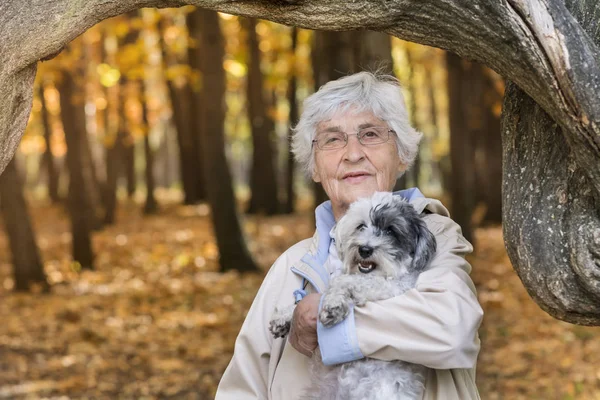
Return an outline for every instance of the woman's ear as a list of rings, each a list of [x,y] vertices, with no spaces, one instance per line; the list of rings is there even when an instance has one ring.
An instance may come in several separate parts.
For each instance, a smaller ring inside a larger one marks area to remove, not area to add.
[[[400,176],[405,173],[408,167],[408,165],[401,162],[399,162],[398,169],[398,176]]]
[[[321,182],[320,176],[317,172],[316,167],[313,167],[312,173],[312,177],[313,181],[317,183]]]

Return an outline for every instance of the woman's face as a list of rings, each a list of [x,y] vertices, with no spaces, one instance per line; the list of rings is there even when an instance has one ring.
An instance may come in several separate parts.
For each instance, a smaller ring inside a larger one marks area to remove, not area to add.
[[[316,145],[312,148],[315,153],[315,170],[312,177],[315,182],[320,182],[331,200],[335,219],[338,220],[346,211],[349,205],[359,198],[369,196],[378,191],[391,191],[394,186],[398,172],[403,170],[407,167],[402,164],[397,151],[395,138],[391,132],[389,140],[383,144],[364,146],[358,140],[356,134],[359,130],[367,126],[383,127],[389,129],[388,125],[369,111],[355,113],[351,109],[343,113],[338,112],[329,120],[325,120],[317,125],[317,137],[326,131],[340,131],[348,134],[348,142],[346,146],[340,149],[330,150],[321,150]]]

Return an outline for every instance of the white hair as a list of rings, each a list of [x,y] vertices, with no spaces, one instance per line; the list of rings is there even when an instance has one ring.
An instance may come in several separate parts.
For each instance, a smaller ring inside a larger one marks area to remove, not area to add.
[[[302,114],[294,130],[293,135],[292,149],[296,159],[308,176],[312,176],[314,169],[314,155],[312,149],[312,141],[315,137],[318,124],[332,117],[336,112],[345,112],[352,108],[354,112],[370,111],[377,117],[387,123],[392,130],[396,132],[395,139],[400,161],[410,167],[415,160],[422,134],[413,128],[410,124],[399,82],[394,76],[368,72],[360,72],[327,83],[316,92],[304,100]]]

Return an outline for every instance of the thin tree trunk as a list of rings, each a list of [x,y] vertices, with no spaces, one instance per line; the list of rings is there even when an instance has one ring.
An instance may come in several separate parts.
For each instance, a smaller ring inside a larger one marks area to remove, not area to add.
[[[54,158],[52,153],[51,138],[51,130],[44,92],[44,86],[43,82],[40,82],[39,90],[39,94],[41,105],[41,117],[44,134],[44,138],[46,146],[43,156],[43,164],[46,168],[47,176],[48,193],[50,198],[53,203],[59,203],[61,200],[58,191],[59,175],[54,162]]]
[[[131,199],[135,193],[136,189],[135,159],[135,148],[136,144],[131,140],[127,140],[127,142],[124,146],[124,154],[125,176],[126,180],[127,196]]]
[[[248,117],[251,125],[253,148],[252,164],[250,178],[251,199],[247,211],[249,213],[263,213],[269,215],[277,214],[279,208],[277,182],[274,167],[274,152],[272,139],[275,127],[267,112],[268,103],[265,99],[263,84],[263,75],[260,69],[260,53],[256,31],[256,19],[244,19],[248,37],[249,59],[246,93],[247,97]]]
[[[476,69],[481,66],[467,61],[451,53],[447,53],[449,105],[450,133],[450,154],[452,166],[451,203],[452,217],[462,228],[462,233],[467,240],[473,242],[473,229],[471,223],[471,218],[474,207],[475,181],[475,173],[473,133],[474,124],[482,124],[478,116],[473,114],[473,109],[480,106],[482,98],[477,96],[481,94],[480,88],[472,87],[470,78],[477,73]]]
[[[41,284],[46,291],[48,286],[31,221],[23,191],[23,185],[18,173],[14,157],[0,176],[0,210],[7,234],[12,255],[13,269],[13,274],[15,285],[15,290],[22,291],[27,290],[34,284]]]
[[[167,86],[170,98],[174,124],[176,128],[179,148],[180,162],[180,173],[184,194],[184,204],[193,204],[197,202],[197,191],[196,187],[197,183],[196,173],[197,159],[197,150],[196,141],[191,130],[192,125],[190,122],[192,117],[191,108],[191,99],[192,95],[188,82],[182,86],[176,85],[172,80],[166,79]],[[162,34],[161,33],[160,38],[164,71],[167,71],[169,66],[177,63],[176,56],[170,54]]]
[[[494,108],[499,106],[502,101],[502,95],[496,88],[492,71],[484,67],[483,72],[484,93],[483,109],[483,126],[482,133],[478,138],[476,160],[478,164],[476,168],[478,182],[477,184],[480,200],[485,203],[486,209],[482,222],[487,223],[498,224],[502,222],[502,195],[501,191],[502,171],[502,151],[500,115],[494,112]]]
[[[411,95],[411,100],[408,105],[408,111],[412,125],[416,127],[419,131],[420,129],[417,118],[417,111],[416,96],[417,90],[415,79],[415,62],[409,48],[405,46],[405,54],[409,68],[409,73],[408,80],[405,84],[407,85]],[[418,187],[420,172],[420,166],[421,162],[420,157],[420,151],[419,151],[411,168],[403,175],[406,175],[406,184],[411,186]]]
[[[106,175],[105,195],[104,199],[105,207],[104,224],[113,224],[115,221],[115,217],[117,202],[117,188],[119,173],[121,169],[123,157],[122,154],[122,143],[120,133],[116,133],[116,137],[112,144],[106,144],[105,153]]]
[[[155,179],[153,171],[154,167],[154,152],[151,147],[150,142],[150,131],[148,121],[148,113],[146,101],[146,96],[142,94],[142,118],[146,133],[144,137],[145,173],[145,177],[147,193],[144,208],[144,214],[153,214],[157,212],[158,206],[154,193],[155,187]],[[145,85],[142,85],[142,89],[145,89]]]
[[[77,113],[83,114],[83,106],[74,105],[71,100],[76,90],[76,85],[71,75],[65,73],[59,87],[61,112],[67,148],[67,163],[69,170],[68,208],[71,220],[72,244],[72,250],[73,260],[79,263],[82,268],[93,269],[93,254],[91,240],[91,233],[94,227],[93,208],[89,193],[86,189],[86,180],[92,180],[91,171],[85,167],[84,157],[88,154],[83,149],[85,131],[81,130],[81,125],[77,123]]]
[[[195,202],[207,200],[206,186],[204,168],[202,160],[203,155],[202,142],[202,136],[204,132],[202,130],[203,123],[196,112],[191,112],[189,121],[191,134],[194,143],[195,161],[194,171],[195,185]],[[188,59],[190,67],[193,71],[198,72],[201,70],[201,61],[203,56],[200,44],[202,27],[196,23],[197,19],[192,14],[198,11],[194,11],[187,16],[187,23],[190,37],[196,41],[195,46],[190,46],[188,52]],[[198,110],[202,109],[202,105],[201,88],[199,84],[195,84],[190,83],[191,106],[191,110]]]
[[[293,127],[297,122],[299,117],[298,113],[297,94],[297,87],[296,52],[298,36],[297,28],[293,26],[291,34],[292,42],[291,51],[293,56],[292,59],[292,70],[287,93],[288,97],[289,111],[288,122],[289,126],[288,131],[288,139],[287,143],[288,147],[286,185],[286,202],[284,208],[284,213],[293,213],[295,208],[296,197],[294,188],[295,162],[292,150]]]
[[[218,14],[212,11],[200,10],[194,15],[198,18],[198,23],[202,28],[202,37],[201,44],[204,55],[201,62],[203,77],[202,98],[212,100],[203,102],[203,107],[200,113],[200,117],[203,122],[203,130],[206,134],[202,135],[204,154],[203,159],[208,198],[211,207],[213,224],[220,253],[220,264],[223,271],[233,269],[244,271],[256,271],[257,269],[247,249],[239,222],[229,166],[225,154],[224,130],[225,106],[225,72],[222,65],[224,56],[224,40],[221,33]]]

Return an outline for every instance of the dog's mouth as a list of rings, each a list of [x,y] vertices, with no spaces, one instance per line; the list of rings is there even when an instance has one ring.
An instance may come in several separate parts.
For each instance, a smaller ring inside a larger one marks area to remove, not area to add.
[[[373,271],[376,267],[377,266],[375,262],[370,261],[366,261],[362,260],[364,261],[359,261],[358,266],[358,270],[362,273],[369,273]]]

